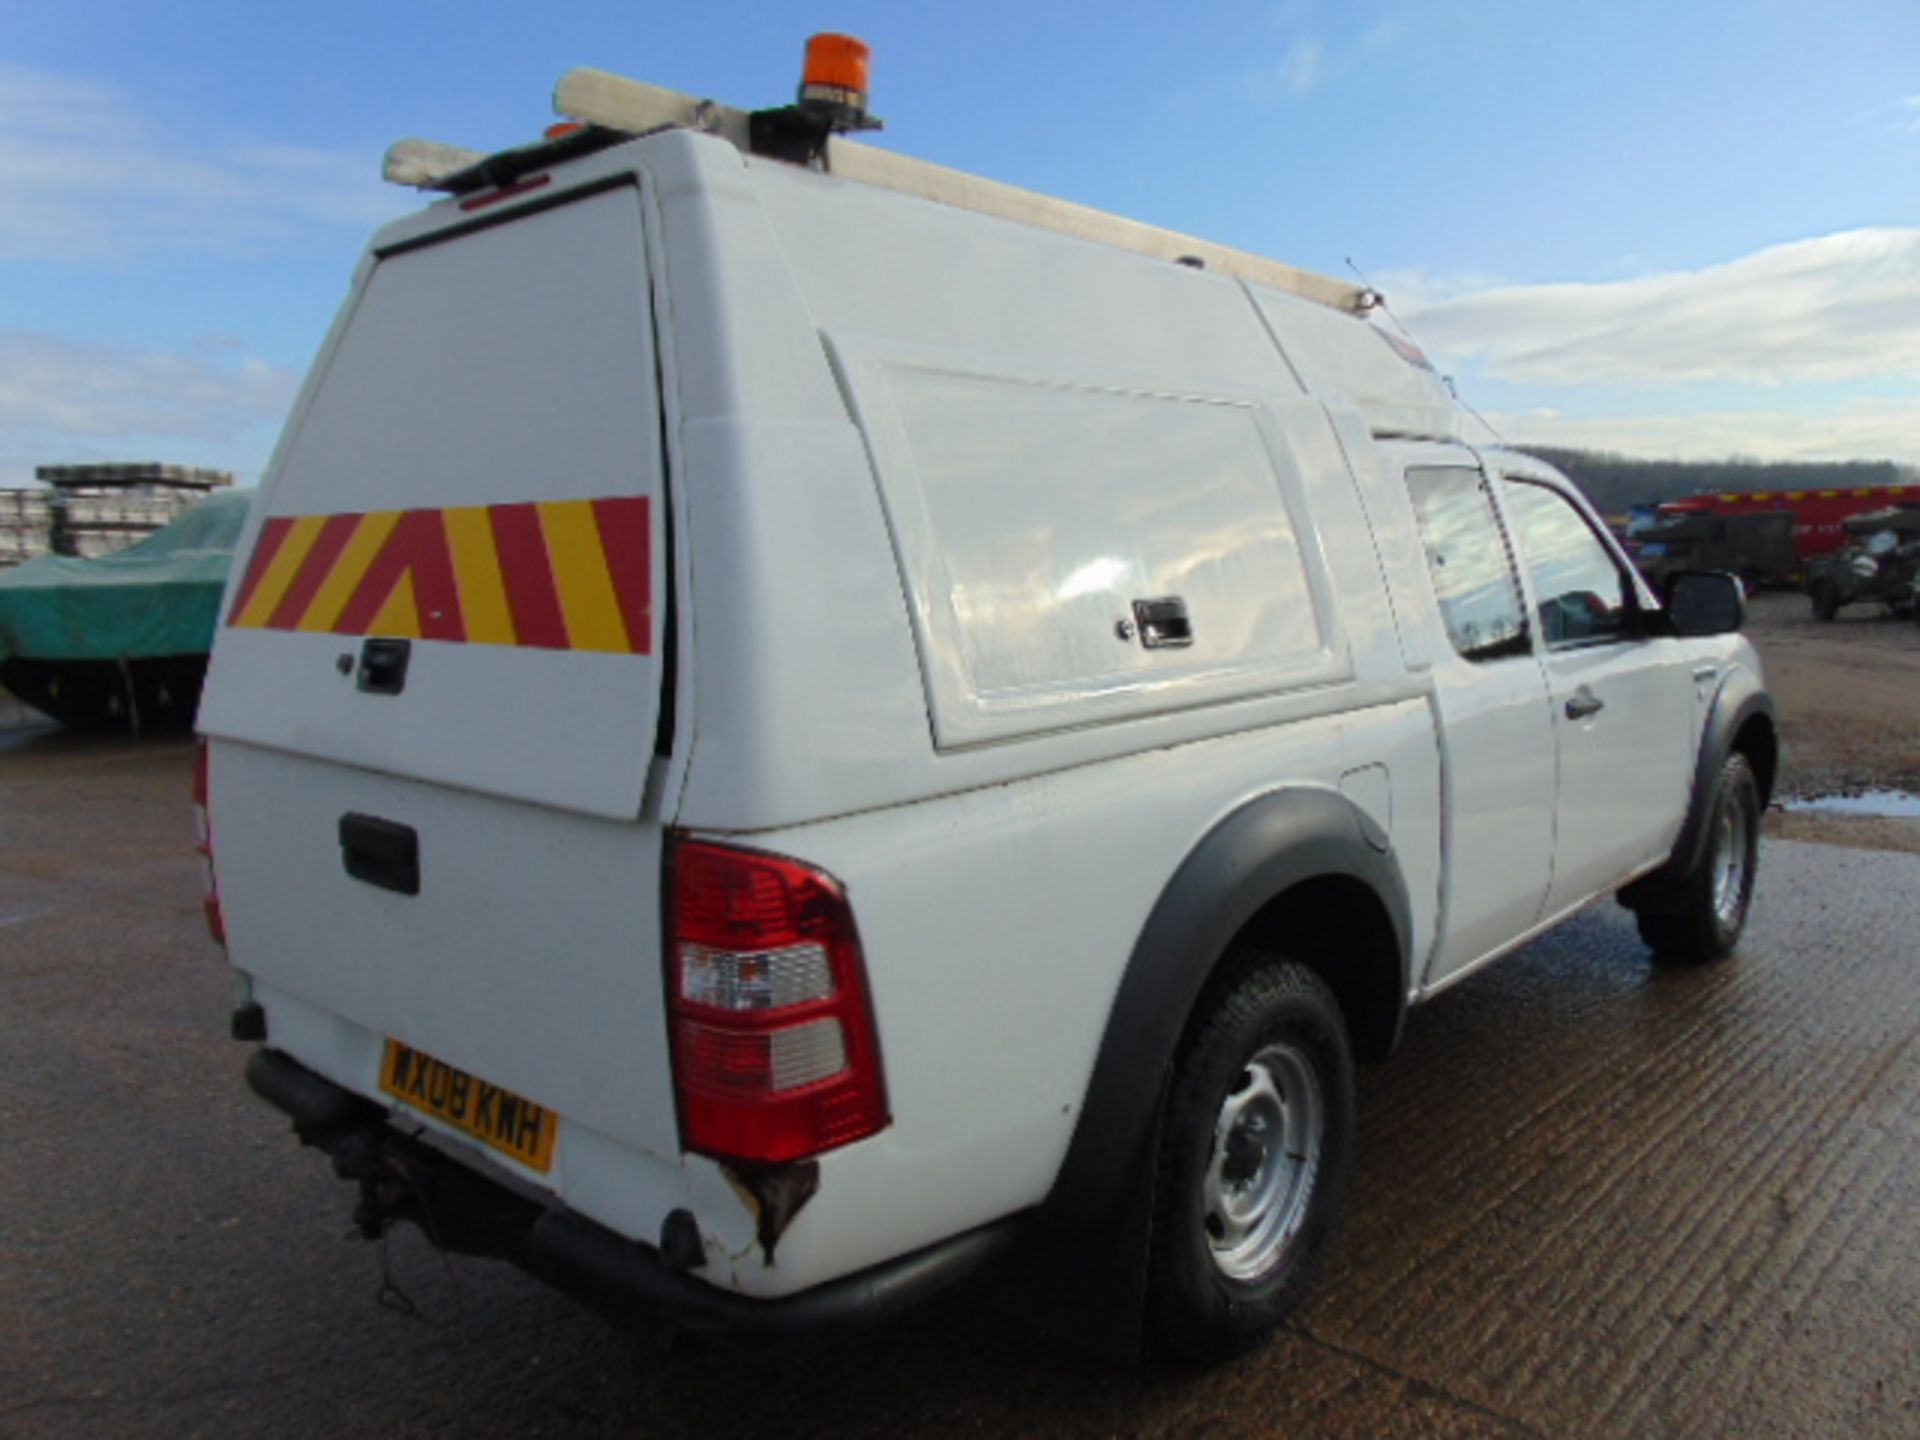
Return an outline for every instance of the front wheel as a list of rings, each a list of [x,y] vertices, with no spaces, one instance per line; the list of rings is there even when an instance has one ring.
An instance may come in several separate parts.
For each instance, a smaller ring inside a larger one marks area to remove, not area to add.
[[[1831,583],[1825,581],[1815,582],[1809,593],[1812,617],[1816,622],[1825,623],[1835,620],[1840,604],[1838,593]]]
[[[1302,964],[1271,956],[1246,956],[1238,979],[1197,1015],[1177,1062],[1161,1130],[1149,1299],[1151,1329],[1164,1347],[1188,1359],[1211,1362],[1243,1352],[1268,1334],[1299,1303],[1336,1228],[1351,1168],[1354,1115],[1353,1067],[1346,1027],[1337,1002],[1319,977]]]
[[[1734,950],[1746,923],[1757,866],[1760,823],[1759,788],[1750,763],[1743,754],[1730,754],[1718,774],[1708,817],[1707,845],[1700,861],[1667,889],[1648,895],[1636,912],[1639,934],[1658,959],[1679,963],[1701,963],[1723,958]]]

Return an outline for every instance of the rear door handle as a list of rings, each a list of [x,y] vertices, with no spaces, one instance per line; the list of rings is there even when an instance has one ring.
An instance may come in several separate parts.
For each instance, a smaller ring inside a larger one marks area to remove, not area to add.
[[[364,642],[358,672],[357,687],[362,693],[398,695],[404,690],[410,657],[410,641],[403,638],[372,638]]]
[[[348,812],[340,817],[338,833],[344,871],[354,879],[407,896],[420,894],[419,850],[417,833],[412,827],[377,817]]]
[[[1583,685],[1565,703],[1565,714],[1571,720],[1580,720],[1596,714],[1604,708],[1604,702],[1594,695],[1588,686]]]

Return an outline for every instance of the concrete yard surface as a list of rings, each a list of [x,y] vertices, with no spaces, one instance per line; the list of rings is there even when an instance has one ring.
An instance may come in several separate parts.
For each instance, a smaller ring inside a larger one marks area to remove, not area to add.
[[[225,1038],[230,980],[202,925],[189,810],[190,746],[39,732],[0,738],[0,1216],[0,1436],[577,1435],[726,1436],[1913,1436],[1920,1433],[1920,856],[1770,840],[1750,932],[1733,962],[1697,972],[1653,968],[1625,913],[1606,903],[1416,1012],[1396,1060],[1362,1075],[1358,1164],[1347,1224],[1312,1301],[1270,1345],[1210,1373],[1105,1366],[963,1292],[876,1333],[745,1351],[709,1348],[662,1354],[498,1264],[440,1259],[409,1231],[385,1248],[393,1290],[381,1305],[382,1249],[346,1238],[353,1195],[243,1084],[244,1047]]]

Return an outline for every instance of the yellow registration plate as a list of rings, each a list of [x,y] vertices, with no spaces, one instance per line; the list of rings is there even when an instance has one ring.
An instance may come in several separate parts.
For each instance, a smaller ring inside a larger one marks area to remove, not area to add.
[[[491,1084],[391,1038],[386,1043],[379,1081],[382,1091],[410,1107],[431,1116],[542,1173],[550,1169],[559,1120],[553,1112],[500,1087]]]

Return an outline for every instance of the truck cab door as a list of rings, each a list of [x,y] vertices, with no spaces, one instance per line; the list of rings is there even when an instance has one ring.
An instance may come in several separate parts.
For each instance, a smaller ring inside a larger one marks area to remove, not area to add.
[[[1498,493],[1515,539],[1542,645],[1558,772],[1553,874],[1544,913],[1555,915],[1666,857],[1683,817],[1690,791],[1691,730],[1695,696],[1686,648],[1676,639],[1646,634],[1639,620],[1645,601],[1628,568],[1586,513],[1567,495],[1545,480],[1508,472],[1500,478]]]
[[[1550,882],[1553,851],[1555,743],[1543,662],[1533,644],[1524,595],[1487,480],[1464,451],[1455,462],[1409,465],[1405,474],[1446,642],[1435,640],[1434,685],[1442,741],[1443,933],[1423,981],[1429,987],[1458,974],[1522,935],[1539,920]]]

